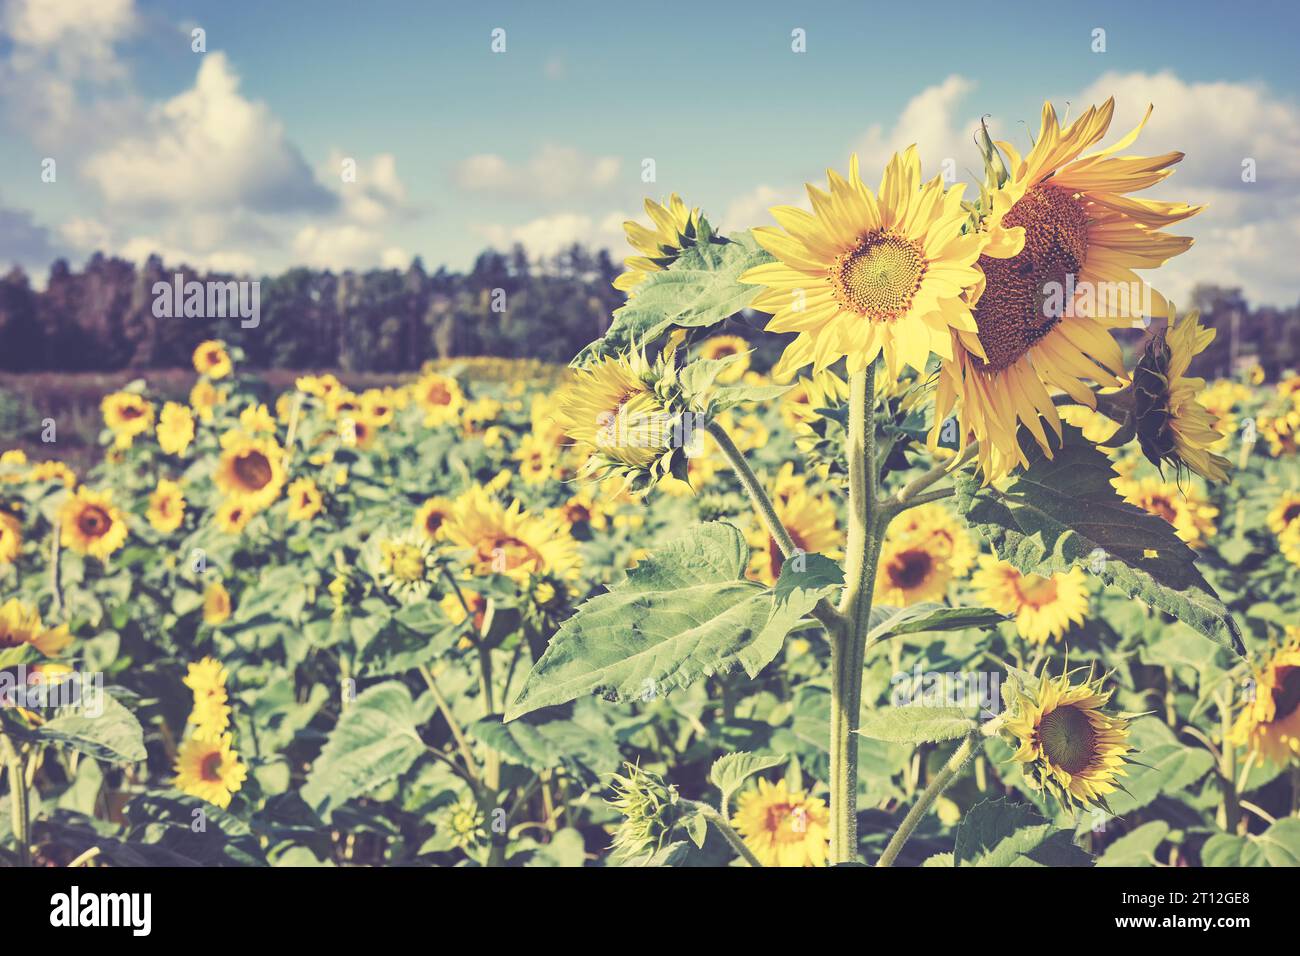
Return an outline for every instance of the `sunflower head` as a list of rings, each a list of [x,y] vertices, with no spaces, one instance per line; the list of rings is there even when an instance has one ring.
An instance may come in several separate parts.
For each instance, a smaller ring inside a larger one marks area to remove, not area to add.
[[[556,519],[524,512],[521,501],[515,500],[507,507],[481,487],[475,486],[457,499],[452,514],[444,525],[447,541],[468,551],[471,573],[480,577],[499,573],[523,585],[532,577],[548,574],[569,580],[578,574],[581,564],[576,542]]]
[[[606,802],[624,817],[615,832],[612,846],[616,855],[624,859],[639,859],[653,854],[666,844],[673,829],[684,814],[676,788],[666,783],[660,775],[644,770],[635,764],[627,763],[623,774],[615,774],[611,782],[614,797]]]
[[[431,539],[412,528],[394,536],[378,535],[368,546],[368,560],[377,584],[403,603],[410,603],[428,597],[439,570],[438,558]]]
[[[59,655],[73,641],[66,625],[59,625],[53,628],[46,628],[43,624],[40,613],[35,607],[24,604],[14,597],[0,605],[0,650],[9,649],[29,645],[48,657]]]
[[[309,521],[321,512],[323,505],[323,496],[314,480],[307,478],[299,478],[289,484],[286,495],[289,503],[288,516],[291,521],[302,522]]]
[[[220,581],[215,581],[206,588],[203,597],[203,622],[211,626],[217,626],[229,619],[232,609],[231,598],[227,590]]]
[[[453,846],[462,850],[471,848],[488,840],[483,812],[472,796],[467,795],[462,797],[442,810],[435,819],[435,823],[441,835]]]
[[[829,496],[812,492],[807,487],[799,486],[774,496],[774,506],[778,516],[790,535],[797,550],[794,555],[817,553],[837,559],[841,536],[837,530],[837,518],[835,504]],[[757,527],[748,537],[753,550],[749,566],[749,577],[773,586],[780,575],[786,559],[777,543],[763,527]]]
[[[182,488],[177,482],[161,478],[149,499],[147,517],[152,527],[163,534],[175,531],[183,523],[186,504]]]
[[[199,344],[194,351],[192,358],[194,369],[201,375],[214,380],[224,378],[230,375],[233,370],[233,364],[225,344],[218,340],[208,340]]]
[[[783,778],[774,784],[760,777],[757,787],[741,793],[732,822],[758,860],[765,866],[798,867],[826,865],[829,830],[829,812],[824,801],[800,791],[791,791]]]
[[[114,434],[116,448],[120,449],[129,447],[136,436],[149,431],[153,427],[155,414],[153,405],[141,396],[132,392],[119,391],[105,396],[100,403],[105,424]]]
[[[1089,601],[1086,579],[1082,570],[1076,567],[1066,572],[1045,576],[1022,572],[1008,563],[986,555],[972,582],[986,605],[1014,618],[1019,635],[1030,643],[1041,644],[1058,639],[1074,626],[1083,623],[1087,616]]]
[[[156,434],[161,449],[165,454],[183,456],[195,436],[195,423],[193,415],[188,407],[175,402],[166,402],[160,414]]]
[[[1300,762],[1300,627],[1289,627],[1285,644],[1272,653],[1256,671],[1253,699],[1248,699],[1238,715],[1230,734],[1231,742],[1280,766]]]
[[[1054,679],[1044,675],[1036,677],[1016,672],[1001,687],[1006,705],[1000,729],[1017,747],[1012,759],[1021,764],[1027,784],[1053,794],[1067,810],[1072,805],[1106,807],[1106,795],[1120,788],[1118,778],[1126,775],[1124,767],[1133,748],[1128,744],[1130,714],[1108,714],[1104,709],[1114,691],[1104,689],[1104,678],[1073,683],[1068,672]]]
[[[23,541],[22,528],[21,522],[17,516],[5,511],[0,511],[0,567],[11,563],[16,560],[21,553]]]
[[[108,491],[93,491],[83,486],[65,502],[60,512],[61,534],[62,545],[80,553],[104,559],[120,548],[127,538],[127,526],[124,516],[112,503],[112,493]]]
[[[410,386],[410,397],[424,412],[424,422],[426,426],[433,427],[450,424],[456,422],[465,403],[465,396],[458,381],[450,376],[429,372]]]
[[[695,244],[705,230],[701,229],[702,219],[699,209],[687,207],[681,197],[674,193],[664,205],[646,198],[644,206],[653,226],[649,228],[630,220],[623,223],[629,244],[640,254],[623,260],[627,270],[613,281],[614,287],[629,294],[652,273],[667,269],[683,250]]]
[[[223,436],[223,450],[213,479],[228,500],[237,501],[253,512],[268,507],[279,495],[285,480],[284,452],[273,438],[253,438],[240,430]]]
[[[247,769],[232,748],[233,744],[231,735],[227,733],[215,739],[208,739],[196,735],[182,743],[178,750],[174,785],[181,791],[204,800],[224,809],[229,806],[233,794],[239,791],[247,777]]]

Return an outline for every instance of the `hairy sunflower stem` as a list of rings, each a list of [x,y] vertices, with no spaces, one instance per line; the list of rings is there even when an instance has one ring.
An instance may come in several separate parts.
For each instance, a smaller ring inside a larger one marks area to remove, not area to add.
[[[10,790],[11,824],[17,850],[19,866],[26,867],[31,865],[30,852],[30,824],[28,802],[28,789],[24,761],[17,744],[8,737],[0,734],[8,776]]]
[[[751,867],[762,867],[763,865],[747,846],[739,833],[735,830],[721,813],[708,804],[697,802],[691,802],[692,806],[710,823],[717,829],[720,834],[738,855]]]
[[[967,762],[981,746],[984,738],[980,731],[971,731],[943,767],[930,782],[909,811],[883,852],[876,865],[880,867],[892,866],[903,847],[920,821],[935,801],[951,783]]]
[[[978,443],[971,443],[966,446],[953,462],[939,462],[921,475],[915,478],[898,491],[891,501],[892,505],[910,505],[918,495],[972,460],[977,454],[980,447]]]
[[[737,476],[767,531],[782,553],[783,558],[789,558],[799,550],[777,514],[773,503],[742,453],[726,431],[716,420],[710,420],[705,429],[713,437]],[[813,615],[825,627],[832,639],[844,628],[844,622],[840,614],[823,598],[813,609]]]

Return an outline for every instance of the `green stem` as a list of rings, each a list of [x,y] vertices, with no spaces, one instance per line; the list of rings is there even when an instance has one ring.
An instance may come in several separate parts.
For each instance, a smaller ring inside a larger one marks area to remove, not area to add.
[[[886,847],[876,865],[880,867],[892,866],[903,847],[920,821],[936,800],[951,783],[982,742],[982,737],[978,731],[971,731],[944,766],[928,784],[904,819]]]
[[[830,751],[830,864],[854,862],[857,855],[858,728],[860,723],[863,664],[876,571],[887,515],[877,514],[874,406],[874,366],[851,375],[847,445],[849,480],[849,525],[846,551],[845,588],[838,611],[846,625],[832,640]]]
[[[694,806],[708,822],[713,825],[737,854],[751,867],[762,867],[762,864],[750,850],[740,835],[719,812],[707,804],[695,802]]]
[[[10,789],[11,821],[20,866],[30,866],[30,823],[28,801],[28,790],[24,762],[17,745],[6,736],[0,734],[0,740],[3,744]]]

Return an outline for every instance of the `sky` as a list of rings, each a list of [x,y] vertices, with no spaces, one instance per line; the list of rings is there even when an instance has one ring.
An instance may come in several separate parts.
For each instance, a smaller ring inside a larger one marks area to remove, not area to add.
[[[1147,194],[1208,205],[1180,228],[1196,245],[1162,270],[1157,286],[1179,300],[1199,278],[1240,286],[1254,304],[1290,305],[1300,298],[1293,257],[1300,246],[1300,110],[1294,49],[1300,5],[1292,2],[955,3],[793,2],[434,2],[409,0],[182,3],[165,0],[0,0],[0,268],[19,263],[39,282],[57,256],[79,264],[96,249],[140,262],[156,251],[168,263],[262,275],[297,264],[333,268],[405,267],[418,254],[428,267],[466,268],[483,248],[521,242],[538,258],[576,241],[628,255],[620,223],[644,216],[641,201],[677,192],[726,231],[770,223],[769,205],[807,202],[802,187],[859,153],[864,171],[879,170],[895,150],[917,143],[928,176],[950,161],[973,195],[980,162],[972,137],[983,115],[994,135],[1027,149],[1045,99],[1070,115],[1113,94],[1117,105],[1107,144],[1133,127],[1150,103],[1156,108],[1134,150],[1149,155],[1176,149],[1187,154],[1177,173]]]

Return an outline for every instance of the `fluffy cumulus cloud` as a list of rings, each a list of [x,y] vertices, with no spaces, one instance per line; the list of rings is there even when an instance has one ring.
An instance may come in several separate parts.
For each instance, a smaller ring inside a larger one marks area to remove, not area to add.
[[[411,262],[411,255],[399,247],[387,244],[382,233],[356,224],[343,223],[335,225],[308,225],[299,230],[292,242],[292,258],[295,263],[338,271],[362,269],[370,267],[405,268]]]
[[[503,250],[519,242],[535,258],[551,257],[578,242],[590,249],[606,248],[616,254],[625,244],[622,224],[627,217],[614,211],[597,218],[576,212],[562,212],[537,218],[516,226],[490,225],[480,227],[476,230],[491,246]]]
[[[297,147],[287,138],[284,127],[266,104],[249,100],[240,95],[239,79],[223,53],[213,52],[203,57],[194,86],[151,110],[146,131],[108,146],[88,159],[83,170],[111,206],[142,213],[215,209],[247,209],[265,213],[328,211],[336,198],[318,182]]]
[[[572,147],[548,144],[541,147],[524,163],[512,163],[497,154],[476,154],[461,161],[454,170],[454,181],[461,189],[477,192],[488,192],[504,198],[553,200],[588,195],[606,190],[617,182],[621,166],[619,158],[612,156],[592,156]]]

